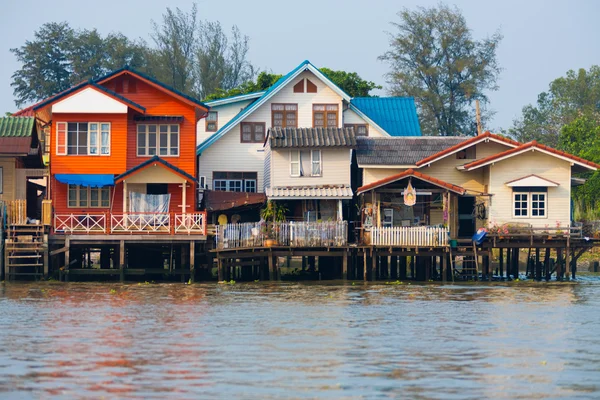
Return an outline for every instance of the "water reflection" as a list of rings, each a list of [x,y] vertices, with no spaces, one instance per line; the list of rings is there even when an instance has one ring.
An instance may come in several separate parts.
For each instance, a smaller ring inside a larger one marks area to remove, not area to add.
[[[4,342],[0,350],[0,394],[35,398],[53,396],[89,398],[199,398],[362,398],[366,397],[453,398],[600,398],[600,280],[585,279],[575,284],[552,283],[425,285],[266,283],[226,285],[207,284],[189,285],[167,284],[152,285],[80,284],[0,284],[0,334]]]

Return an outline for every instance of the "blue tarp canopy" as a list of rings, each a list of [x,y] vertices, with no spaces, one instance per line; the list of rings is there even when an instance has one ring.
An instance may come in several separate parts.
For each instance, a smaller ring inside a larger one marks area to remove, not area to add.
[[[110,174],[56,174],[55,177],[59,182],[67,184],[77,185],[89,187],[95,187],[114,186],[114,175]]]

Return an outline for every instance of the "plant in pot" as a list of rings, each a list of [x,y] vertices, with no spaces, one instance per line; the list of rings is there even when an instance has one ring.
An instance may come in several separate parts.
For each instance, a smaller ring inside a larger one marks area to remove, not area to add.
[[[261,218],[265,221],[263,229],[264,239],[264,247],[270,247],[277,244],[277,234],[279,230],[279,227],[278,223],[285,221],[285,215],[288,210],[283,204],[279,204],[273,201],[269,200],[261,211]]]

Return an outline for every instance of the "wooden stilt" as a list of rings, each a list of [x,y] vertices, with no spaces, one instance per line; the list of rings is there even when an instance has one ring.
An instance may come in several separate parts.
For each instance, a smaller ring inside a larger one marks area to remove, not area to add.
[[[195,241],[191,241],[190,244],[190,281],[192,284],[195,280]]]
[[[364,261],[363,270],[363,277],[364,281],[367,281],[368,279],[368,266],[367,253],[367,249],[363,249],[363,257]]]
[[[542,277],[542,271],[541,269],[542,265],[540,261],[540,248],[536,248],[535,251],[535,279],[539,281],[541,281]]]
[[[223,259],[217,255],[217,265],[218,265],[217,269],[218,281],[220,282],[224,280],[223,261]]]
[[[545,249],[544,268],[544,273],[546,281],[549,281],[551,276],[550,263],[550,249],[548,248]]]
[[[441,258],[441,268],[442,282],[447,282],[447,256],[445,252]]]
[[[564,272],[563,265],[563,260],[562,255],[563,249],[557,248],[556,250],[557,254],[556,271],[556,276],[557,280],[562,280],[563,276],[563,270]]]
[[[416,278],[416,267],[415,269],[416,258],[415,256],[411,256],[410,266],[411,272],[411,279],[415,280]]]
[[[273,255],[270,253],[268,257],[269,275],[269,279],[270,281],[274,281],[276,278],[275,261]]]
[[[567,237],[567,246],[565,250],[565,277],[568,281],[570,279],[570,275],[571,265],[570,266],[571,260],[571,253],[569,244],[569,240]]]
[[[348,278],[348,262],[349,254],[346,252],[345,251],[342,257],[342,278],[343,280],[347,280]]]
[[[64,275],[64,279],[67,283],[69,280],[69,276],[70,256],[70,238],[66,238],[65,241],[65,249],[66,247],[65,254],[65,258]]]
[[[125,241],[121,239],[120,244],[119,268],[120,276],[120,282],[124,282],[124,278],[125,258]]]
[[[371,281],[375,281],[378,279],[377,275],[377,271],[378,257],[377,253],[375,249],[373,249],[372,252],[371,263],[372,261],[371,272]]]
[[[391,256],[390,261],[390,279],[393,280],[397,280],[398,278],[398,257],[396,256]]]
[[[381,279],[388,279],[390,274],[389,273],[389,269],[388,256],[383,255],[385,256],[378,257],[380,258],[380,275]]]
[[[500,280],[503,280],[504,278],[504,270],[503,272],[504,266],[504,250],[505,249],[501,248],[499,250],[499,270]]]
[[[401,256],[399,260],[399,275],[398,277],[401,281],[406,280],[407,274],[407,257],[405,256]]]

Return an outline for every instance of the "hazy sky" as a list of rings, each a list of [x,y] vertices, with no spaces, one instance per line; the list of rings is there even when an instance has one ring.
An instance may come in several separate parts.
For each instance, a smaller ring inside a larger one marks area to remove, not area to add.
[[[386,86],[384,75],[389,67],[376,59],[389,48],[386,31],[393,30],[388,22],[397,20],[396,13],[404,7],[429,6],[437,4],[437,0],[381,0],[357,1],[304,0],[300,2],[284,1],[262,1],[215,0],[197,1],[201,19],[218,20],[227,28],[234,24],[250,37],[250,61],[257,66],[278,73],[286,73],[306,58],[317,66],[358,72],[362,77]],[[547,89],[549,83],[570,69],[587,68],[594,64],[600,64],[599,40],[600,36],[600,1],[590,0],[555,1],[527,0],[505,0],[493,2],[477,0],[458,0],[447,4],[456,4],[462,11],[476,39],[486,36],[500,29],[504,37],[498,52],[498,59],[503,70],[499,82],[499,90],[490,94],[491,106],[497,113],[488,129],[509,127],[524,105],[535,102],[538,93]],[[0,113],[16,110],[11,85],[11,75],[19,66],[9,49],[23,45],[43,23],[54,21],[68,21],[73,28],[96,28],[101,32],[120,31],[130,37],[141,37],[149,40],[152,19],[159,21],[166,7],[190,9],[192,2],[183,0],[161,1],[106,0],[99,2],[60,0],[52,3],[30,0],[5,0],[0,33]]]

